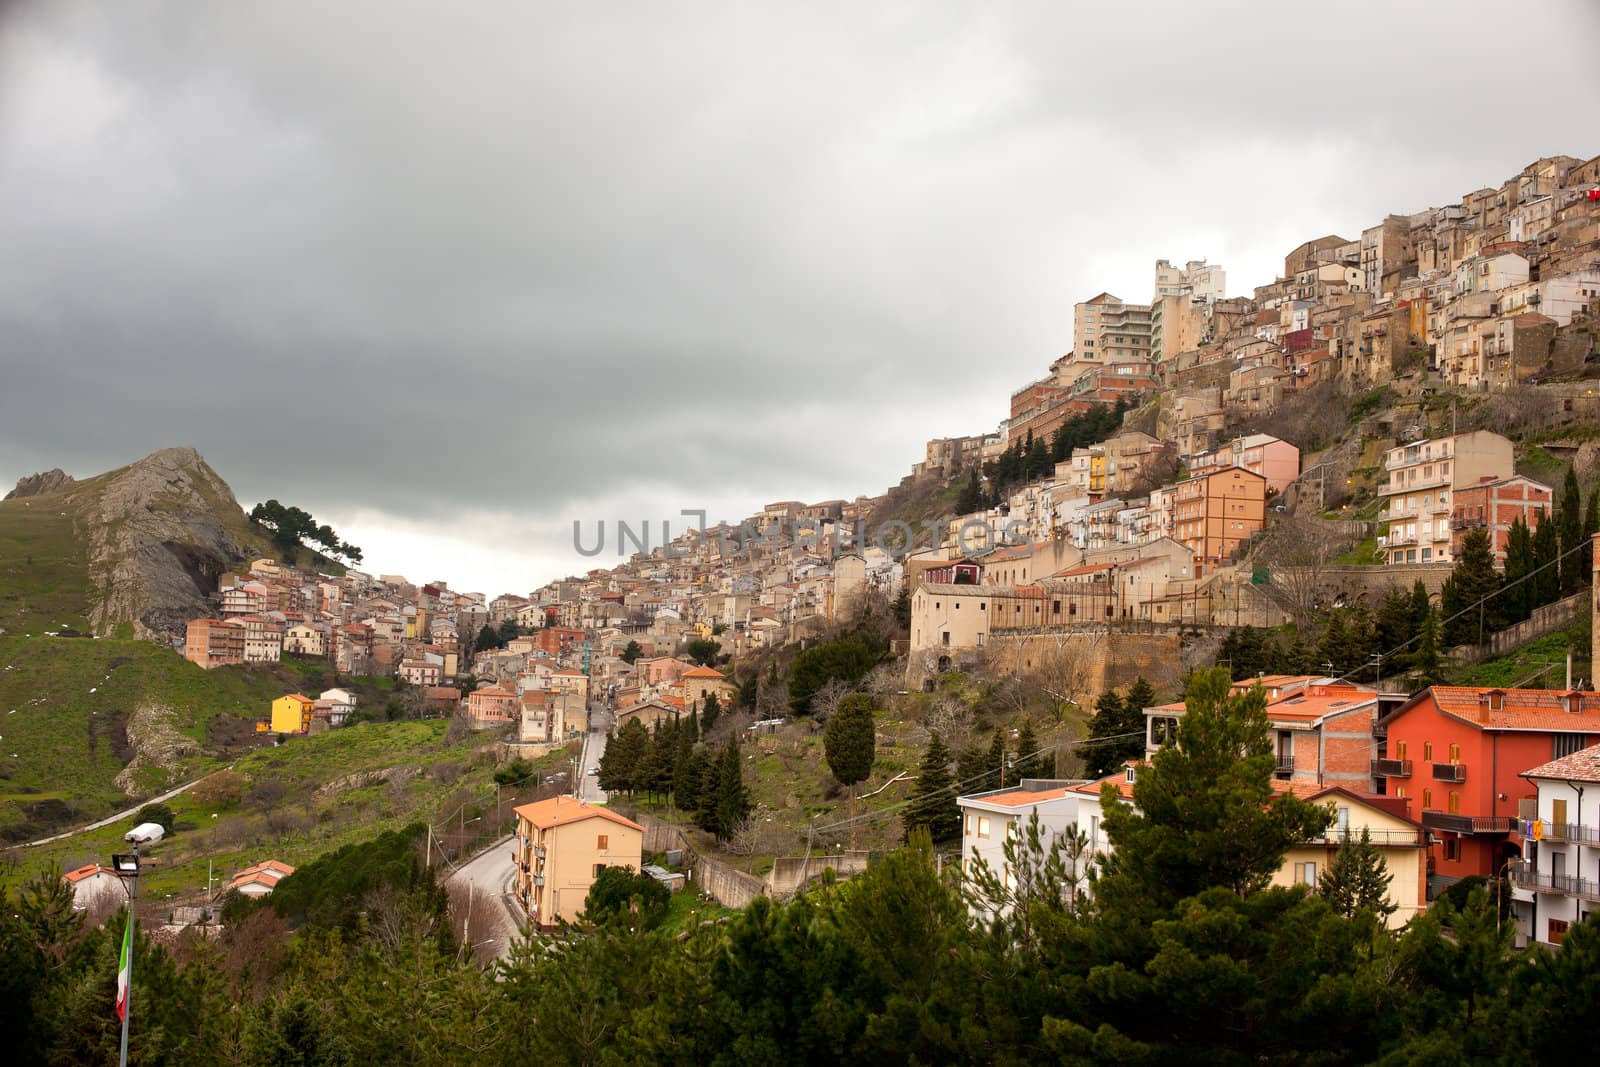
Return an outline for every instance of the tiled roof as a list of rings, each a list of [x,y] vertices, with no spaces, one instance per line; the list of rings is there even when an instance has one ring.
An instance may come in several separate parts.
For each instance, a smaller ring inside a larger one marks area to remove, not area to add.
[[[643,832],[643,827],[606,807],[587,803],[570,796],[560,796],[521,806],[514,809],[514,813],[528,820],[532,825],[545,829],[593,818],[600,818]]]
[[[1560,780],[1600,782],[1600,743],[1548,762],[1523,773],[1522,777]]]
[[[1441,712],[1480,728],[1507,730],[1600,732],[1600,692],[1576,692],[1580,710],[1570,713],[1566,707],[1568,691],[1536,689],[1516,689],[1498,690],[1480,687],[1435,686],[1420,696],[1430,696]],[[1482,704],[1483,696],[1493,693],[1500,694],[1501,704],[1497,710],[1485,710]]]
[[[1022,807],[1065,797],[1077,787],[1063,786],[1045,790],[1036,790],[1018,789],[994,795],[984,795],[961,798],[1004,807]]]
[[[720,672],[712,668],[704,666],[700,666],[686,672],[681,676],[684,678],[714,678],[718,680],[726,680],[725,676]]]
[[[63,879],[70,885],[101,873],[113,874],[114,872],[96,863],[92,863],[63,874]]]

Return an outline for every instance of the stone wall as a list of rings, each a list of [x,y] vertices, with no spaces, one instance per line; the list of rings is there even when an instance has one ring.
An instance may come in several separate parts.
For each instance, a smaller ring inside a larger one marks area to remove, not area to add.
[[[640,813],[634,817],[644,827],[643,850],[648,853],[682,850],[684,867],[689,871],[689,885],[712,897],[725,907],[742,909],[759,896],[780,897],[789,895],[826,870],[833,869],[840,878],[865,870],[870,861],[870,854],[861,851],[803,857],[778,857],[765,880],[744,872],[720,860],[699,854],[679,828],[652,815]]]
[[[1535,639],[1557,631],[1571,624],[1579,611],[1588,609],[1590,592],[1584,591],[1534,610],[1529,619],[1493,633],[1482,645],[1469,644],[1457,647],[1452,654],[1459,662],[1474,662],[1508,653]],[[1564,683],[1564,679],[1543,681],[1542,686],[1553,688]]]

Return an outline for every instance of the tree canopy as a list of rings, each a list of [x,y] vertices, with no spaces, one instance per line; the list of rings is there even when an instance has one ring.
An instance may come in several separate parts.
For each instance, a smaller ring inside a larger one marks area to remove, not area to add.
[[[353,564],[362,562],[362,551],[356,546],[340,541],[330,526],[318,524],[310,514],[296,507],[283,505],[274,498],[262,503],[256,504],[250,513],[250,517],[271,531],[274,546],[284,555],[301,545],[319,549],[329,556],[344,559]]]

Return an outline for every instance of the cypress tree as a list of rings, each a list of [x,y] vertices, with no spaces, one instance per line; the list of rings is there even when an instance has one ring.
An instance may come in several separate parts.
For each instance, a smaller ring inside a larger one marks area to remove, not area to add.
[[[707,694],[701,713],[701,727],[702,733],[709,734],[719,717],[721,710],[719,702],[715,691]]]
[[[1576,592],[1588,578],[1583,569],[1580,547],[1583,538],[1584,522],[1580,492],[1574,468],[1569,465],[1564,481],[1559,505],[1556,512],[1561,559],[1560,570],[1560,596],[1569,596]]]
[[[1017,759],[1013,767],[1013,778],[1019,783],[1024,778],[1040,778],[1049,777],[1053,770],[1047,773],[1044,768],[1047,757],[1038,751],[1039,745],[1030,720],[1024,720],[1019,735]]]
[[[1504,617],[1508,623],[1520,622],[1528,617],[1537,599],[1537,578],[1529,578],[1534,569],[1533,538],[1522,516],[1518,515],[1514,518],[1509,531],[1504,572],[1506,591],[1502,598]]]
[[[986,753],[985,764],[986,777],[983,786],[984,791],[1002,788],[1009,782],[1004,762],[1005,752],[1004,738],[1001,729],[997,727],[993,734],[990,747]]]
[[[743,781],[742,764],[737,737],[730,737],[718,761],[717,786],[715,797],[715,834],[721,841],[731,838],[751,812],[751,802],[748,789]]]
[[[1487,530],[1480,527],[1470,531],[1463,537],[1461,553],[1451,573],[1454,595],[1459,601],[1458,611],[1466,608],[1466,613],[1450,624],[1446,635],[1448,644],[1479,643],[1504,625],[1498,594],[1502,578],[1495,568]],[[1539,540],[1536,536],[1536,560]],[[1549,536],[1553,536],[1554,530],[1551,526]]]
[[[1600,532],[1600,491],[1592,491],[1585,508],[1583,523],[1583,547],[1581,553],[1582,560],[1579,581],[1583,584],[1590,582],[1593,571],[1593,536]]]
[[[679,811],[692,812],[698,810],[700,786],[704,773],[705,758],[703,752],[689,736],[689,731],[680,731],[673,775],[673,804]]]
[[[1530,610],[1554,602],[1561,597],[1562,573],[1573,570],[1557,562],[1560,552],[1558,529],[1558,522],[1547,517],[1540,520],[1534,536],[1534,561],[1537,574],[1533,581],[1537,592],[1529,602]]]

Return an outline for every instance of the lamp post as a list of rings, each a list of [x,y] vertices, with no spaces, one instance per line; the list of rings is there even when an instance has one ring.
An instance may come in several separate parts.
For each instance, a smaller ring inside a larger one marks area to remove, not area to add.
[[[125,968],[127,988],[122,991],[125,1000],[121,1006],[121,1026],[119,1060],[120,1067],[126,1067],[128,1055],[129,1021],[131,1014],[132,939],[137,882],[140,865],[139,850],[140,844],[155,844],[164,836],[164,828],[158,823],[144,823],[125,834],[123,838],[133,846],[131,854],[114,854],[112,858],[114,873],[123,880],[128,896],[127,918],[124,936],[127,957],[119,971],[119,984]]]

